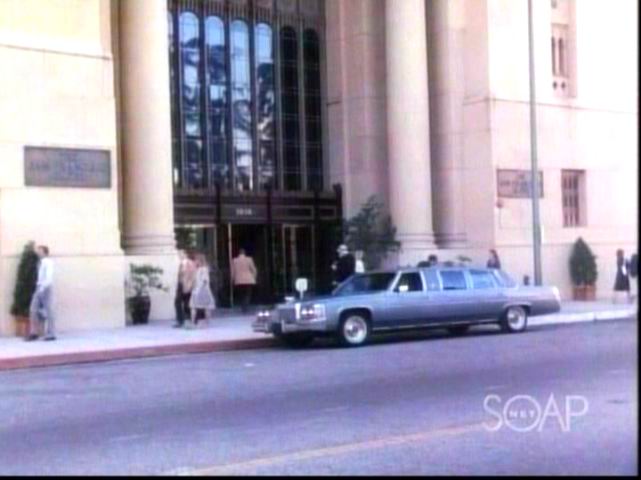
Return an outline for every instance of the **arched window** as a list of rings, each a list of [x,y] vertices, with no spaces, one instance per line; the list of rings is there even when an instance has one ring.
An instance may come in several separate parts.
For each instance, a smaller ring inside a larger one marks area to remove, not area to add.
[[[304,33],[304,80],[305,102],[305,120],[307,175],[307,186],[309,190],[322,189],[323,184],[322,153],[321,94],[320,60],[320,43],[318,34],[314,30],[308,29]]]
[[[234,172],[235,186],[238,191],[252,190],[253,186],[253,154],[252,125],[250,66],[249,31],[246,22],[239,20],[231,22],[231,93],[233,110],[232,117]]]
[[[225,27],[221,17],[211,16],[205,20],[205,46],[207,96],[208,108],[208,132],[209,158],[212,180],[214,184],[218,183],[223,187],[230,187],[230,171],[227,153],[227,129],[228,113],[227,90],[227,70],[225,32]]]
[[[182,93],[181,97],[182,115],[181,124],[184,136],[184,153],[183,174],[187,187],[203,187],[205,179],[202,157],[201,105],[200,58],[200,32],[198,18],[193,12],[185,12],[180,15],[179,31],[180,41],[180,55],[182,83]]]
[[[301,189],[300,156],[300,127],[299,110],[298,64],[297,60],[298,54],[298,45],[296,32],[291,26],[282,28],[280,35],[282,93],[281,91],[283,154],[283,167],[284,189],[289,191]]]
[[[217,184],[232,191],[252,191],[263,190],[270,186],[277,190],[298,191],[304,188],[313,189],[323,185],[322,152],[320,52],[320,35],[315,22],[321,11],[306,5],[305,9],[296,10],[297,0],[288,4],[266,0],[254,3],[257,9],[253,12],[248,1],[208,0],[204,2],[169,0],[168,31],[172,120],[172,147],[174,170],[174,184],[179,188],[208,188]],[[297,30],[295,17],[311,19],[303,31]],[[278,29],[273,25],[280,20],[284,26]]]
[[[276,166],[275,137],[275,89],[274,66],[273,35],[271,26],[261,22],[255,28],[255,61],[257,100],[258,159],[260,188],[264,189],[269,185],[277,188],[277,183],[275,174]]]

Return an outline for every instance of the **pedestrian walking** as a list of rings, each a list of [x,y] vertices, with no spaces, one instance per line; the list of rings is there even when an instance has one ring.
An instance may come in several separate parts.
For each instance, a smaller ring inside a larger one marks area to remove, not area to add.
[[[232,265],[231,272],[232,282],[238,294],[240,300],[241,308],[243,313],[247,312],[251,301],[252,291],[256,284],[257,274],[257,270],[252,258],[246,255],[245,249],[241,248],[237,257],[232,260]]]
[[[350,253],[348,248],[345,244],[341,244],[337,249],[338,259],[333,263],[332,268],[334,275],[334,285],[340,284],[355,273],[356,265],[355,257]]]
[[[625,292],[627,301],[630,302],[631,298],[630,293],[629,268],[629,263],[625,257],[624,252],[621,248],[616,251],[616,273],[613,297],[613,303],[617,303],[618,297],[621,292]]]
[[[175,300],[176,323],[174,324],[174,328],[179,328],[183,326],[185,321],[185,317],[191,317],[190,306],[190,300],[195,281],[196,273],[196,266],[193,252],[189,252],[179,251],[180,263],[178,273],[178,277]]]
[[[201,252],[195,256],[195,262],[196,268],[194,282],[190,297],[189,306],[191,311],[189,328],[196,327],[198,320],[198,310],[204,310],[205,314],[205,319],[209,319],[213,314],[213,312],[216,308],[216,303],[210,287],[210,279],[209,270],[205,256]]]
[[[44,335],[44,340],[51,341],[56,339],[54,320],[51,309],[52,291],[53,277],[54,269],[53,262],[49,256],[49,248],[44,245],[39,245],[36,250],[39,258],[38,273],[36,288],[31,301],[30,310],[29,333],[25,340],[30,341],[36,340],[39,336]]]
[[[487,262],[487,268],[490,269],[501,269],[501,263],[498,255],[496,250],[494,249],[490,249],[489,252],[490,256]]]

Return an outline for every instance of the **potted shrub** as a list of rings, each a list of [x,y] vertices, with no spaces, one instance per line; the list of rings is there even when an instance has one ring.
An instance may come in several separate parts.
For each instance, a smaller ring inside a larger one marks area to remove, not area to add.
[[[26,244],[23,249],[18,266],[16,282],[13,295],[13,303],[10,312],[14,317],[16,321],[16,334],[19,336],[27,336],[29,327],[29,314],[31,299],[36,288],[39,258],[35,250],[35,243],[32,241]]]
[[[595,300],[595,286],[598,276],[596,258],[587,244],[580,236],[575,243],[569,261],[570,273],[573,285],[573,298],[576,300]]]
[[[348,220],[343,221],[342,232],[350,251],[355,252],[359,250],[363,252],[363,262],[368,270],[377,269],[390,252],[397,252],[401,245],[396,239],[396,229],[392,222],[391,217],[384,212],[384,203],[375,195],[371,195],[361,207],[360,211],[354,216]]]
[[[127,300],[127,306],[132,318],[134,326],[135,325],[148,323],[151,306],[151,300],[149,294],[151,289],[157,289],[163,291],[168,291],[168,288],[162,284],[161,278],[163,271],[161,268],[146,264],[141,265],[131,264],[129,279],[127,286],[131,294]]]

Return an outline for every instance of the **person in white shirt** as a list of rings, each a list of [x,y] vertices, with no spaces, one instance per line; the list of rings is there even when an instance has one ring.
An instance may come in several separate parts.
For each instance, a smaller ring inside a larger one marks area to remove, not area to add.
[[[361,250],[356,250],[355,253],[355,273],[365,273],[365,265],[363,260],[364,256],[364,252]]]
[[[55,340],[55,331],[54,320],[51,311],[51,301],[53,277],[54,270],[52,261],[49,257],[49,250],[47,246],[42,245],[37,247],[36,252],[40,258],[36,288],[31,301],[30,308],[30,321],[29,334],[26,340],[29,341],[37,339],[44,326],[44,340]]]

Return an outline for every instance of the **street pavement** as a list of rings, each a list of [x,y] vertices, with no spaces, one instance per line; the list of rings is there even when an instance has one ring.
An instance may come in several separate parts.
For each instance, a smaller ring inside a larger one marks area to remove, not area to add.
[[[523,334],[500,334],[495,330],[481,329],[459,338],[438,332],[385,336],[360,349],[341,349],[328,342],[302,351],[274,348],[0,372],[0,475],[124,474],[478,474],[636,474],[638,470],[638,347],[636,318],[617,321],[535,327]]]

